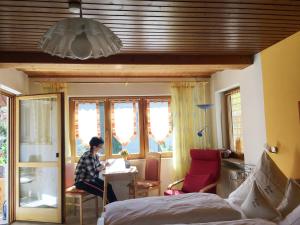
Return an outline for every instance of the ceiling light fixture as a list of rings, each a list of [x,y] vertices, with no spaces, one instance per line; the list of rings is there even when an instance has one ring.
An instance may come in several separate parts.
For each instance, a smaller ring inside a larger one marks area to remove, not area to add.
[[[42,37],[39,44],[41,49],[46,53],[64,58],[78,59],[83,60],[90,58],[94,58],[107,57],[111,55],[119,53],[122,46],[121,40],[107,27],[101,23],[95,20],[86,18],[82,18],[82,10],[81,1],[79,2],[70,2],[69,6],[70,12],[80,12],[80,18],[69,18],[59,21],[50,28]]]

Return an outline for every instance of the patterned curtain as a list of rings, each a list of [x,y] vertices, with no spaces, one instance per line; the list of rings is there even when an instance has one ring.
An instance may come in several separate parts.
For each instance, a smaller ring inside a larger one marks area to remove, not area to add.
[[[135,100],[116,100],[112,102],[111,114],[112,132],[113,136],[124,146],[128,145],[132,139],[134,139],[137,134],[137,125],[136,121],[137,107],[138,102]]]
[[[75,129],[75,138],[77,139],[81,139],[81,140],[84,144],[88,145],[89,141],[90,141],[91,137],[96,136],[100,137],[101,135],[100,122],[100,118],[99,101],[89,101],[79,100],[75,102],[75,113],[74,117]]]
[[[148,133],[158,144],[162,144],[164,142],[165,138],[172,134],[172,117],[171,113],[170,100],[152,99],[147,99],[147,116],[148,120],[147,121]],[[167,103],[167,108],[165,107],[158,107],[165,103]],[[153,107],[150,106],[152,105]]]

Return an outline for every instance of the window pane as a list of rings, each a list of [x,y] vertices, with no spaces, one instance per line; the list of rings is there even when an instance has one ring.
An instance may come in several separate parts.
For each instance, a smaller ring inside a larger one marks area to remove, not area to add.
[[[233,149],[240,153],[243,152],[242,143],[242,132],[241,109],[241,99],[240,92],[235,92],[230,95],[231,109],[231,113],[232,129]]]
[[[75,126],[76,132],[75,130],[76,140],[76,152],[77,156],[81,156],[84,152],[89,150],[89,142],[92,137],[97,136],[101,136],[105,140],[105,127],[104,120],[105,122],[104,107],[104,102],[78,102],[75,108],[75,120],[78,119],[75,122]]]
[[[139,113],[138,102],[132,101],[128,101],[126,102],[116,102],[112,103],[112,133],[113,131],[112,140],[112,154],[119,154],[121,149],[127,149],[130,154],[140,154],[139,118]]]
[[[19,145],[20,162],[52,162],[57,161],[56,155],[58,142],[57,137],[58,127],[56,122],[57,120],[57,113],[56,98],[44,98],[46,99],[41,99],[21,100],[20,103],[20,147]]]
[[[150,101],[149,99],[148,104],[148,143],[150,152],[165,152],[172,151],[173,146],[172,145],[172,127],[170,110],[168,101]]]
[[[58,189],[57,168],[42,168],[24,167],[20,167],[19,171],[20,177],[19,176],[20,188],[20,207],[45,208],[57,208],[57,203]]]

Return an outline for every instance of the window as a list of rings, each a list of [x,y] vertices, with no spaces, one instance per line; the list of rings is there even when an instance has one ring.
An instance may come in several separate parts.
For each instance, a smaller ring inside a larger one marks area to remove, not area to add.
[[[79,157],[83,153],[89,149],[89,142],[92,136],[100,136],[105,139],[104,123],[105,119],[104,110],[104,102],[100,102],[96,100],[94,101],[76,101],[75,104],[75,142],[76,156]]]
[[[117,156],[122,149],[127,149],[130,154],[140,154],[140,143],[139,120],[139,110],[138,101],[134,100],[126,100],[122,101],[112,101],[111,106],[111,110],[112,142],[112,154]]]
[[[148,147],[150,152],[171,152],[173,147],[172,142],[172,122],[170,108],[170,100],[152,99],[147,99],[147,116],[148,122],[147,120],[148,140]]]
[[[234,150],[237,154],[242,154],[243,152],[243,148],[242,127],[242,118],[241,103],[241,99],[240,90],[239,88],[237,89],[231,90],[225,93],[227,109],[228,121],[228,140],[229,138],[230,149]]]
[[[89,141],[92,136],[100,136],[104,138],[105,142],[105,152],[103,152],[102,158],[111,158],[120,157],[119,152],[123,149],[127,149],[129,153],[129,158],[142,158],[147,151],[154,152],[161,152],[163,156],[171,156],[173,146],[172,143],[172,126],[170,108],[170,97],[123,97],[119,98],[70,98],[70,124],[71,156],[74,161],[78,160],[82,153],[89,150]]]

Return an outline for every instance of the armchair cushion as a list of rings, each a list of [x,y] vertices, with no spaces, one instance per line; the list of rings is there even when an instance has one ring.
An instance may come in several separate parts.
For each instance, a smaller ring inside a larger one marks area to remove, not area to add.
[[[192,192],[199,192],[200,190],[201,189],[210,184],[213,183],[213,180],[211,175],[209,174],[201,174],[199,175],[187,174],[184,180],[182,191],[185,192],[189,193]]]

